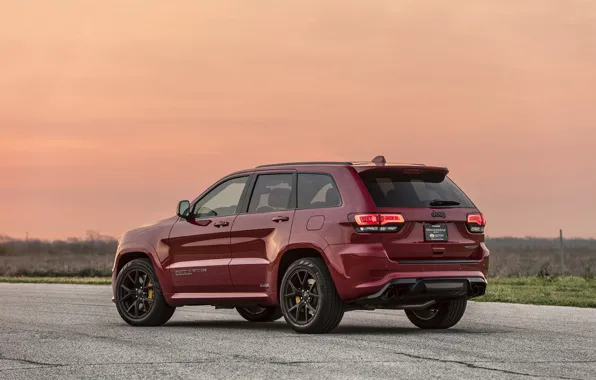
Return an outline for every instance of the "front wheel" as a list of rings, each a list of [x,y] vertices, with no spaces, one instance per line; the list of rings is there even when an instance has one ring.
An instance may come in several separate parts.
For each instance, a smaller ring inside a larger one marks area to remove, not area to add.
[[[334,283],[324,261],[319,258],[308,257],[299,259],[292,263],[283,276],[279,292],[280,304],[285,319],[295,331],[302,333],[318,334],[330,332],[337,327],[343,318],[344,310],[344,305],[336,290]]]
[[[246,320],[252,322],[272,322],[282,317],[282,313],[280,307],[236,307],[237,312]]]
[[[115,298],[117,310],[124,321],[131,325],[140,326],[155,326],[164,324],[170,319],[176,308],[168,305],[165,300],[158,280],[152,265],[148,259],[135,259],[126,264],[117,275],[116,282]]]
[[[421,309],[411,309],[405,310],[406,315],[411,322],[416,326],[423,329],[446,329],[455,325],[460,321],[464,314],[466,309],[467,302],[466,298],[453,301],[438,303],[427,308]]]

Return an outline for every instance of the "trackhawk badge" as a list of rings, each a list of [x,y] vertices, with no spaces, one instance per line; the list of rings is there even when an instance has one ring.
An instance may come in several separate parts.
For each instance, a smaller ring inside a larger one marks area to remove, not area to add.
[[[205,268],[198,268],[194,269],[185,269],[175,270],[175,275],[178,276],[186,276],[191,275],[194,273],[202,273],[207,272],[207,269]]]

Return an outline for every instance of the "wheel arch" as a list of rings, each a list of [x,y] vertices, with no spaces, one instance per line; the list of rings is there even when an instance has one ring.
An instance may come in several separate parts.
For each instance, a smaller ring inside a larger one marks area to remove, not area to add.
[[[325,250],[320,248],[320,247],[309,244],[307,245],[299,245],[291,246],[281,254],[280,253],[277,269],[273,271],[276,277],[272,282],[274,294],[275,302],[279,302],[278,297],[281,282],[286,271],[293,262],[299,259],[307,257],[317,257],[323,259],[328,269],[333,273],[332,264],[326,254]]]
[[[167,294],[172,292],[172,282],[167,269],[163,267],[155,252],[144,247],[131,245],[130,247],[126,247],[118,252],[114,265],[113,272],[113,282],[114,282],[122,268],[128,263],[136,259],[149,259],[153,267],[163,292]]]
[[[146,252],[140,251],[131,251],[120,254],[114,269],[116,277],[118,274],[125,265],[133,260],[138,259],[145,259],[143,258],[150,259],[153,265],[153,260],[151,260],[151,255]]]

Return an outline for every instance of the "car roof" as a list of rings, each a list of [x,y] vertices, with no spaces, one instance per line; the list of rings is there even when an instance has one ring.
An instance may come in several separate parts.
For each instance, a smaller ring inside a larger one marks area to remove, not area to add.
[[[424,164],[414,163],[400,163],[386,162],[384,156],[377,156],[369,161],[315,161],[293,162],[286,162],[260,165],[254,168],[247,169],[236,171],[227,175],[227,177],[250,174],[254,172],[273,170],[309,170],[325,168],[342,168],[340,167],[352,168],[358,173],[370,170],[376,170],[385,168],[389,169],[394,168],[399,168],[408,169],[406,168],[420,169],[426,171],[443,171],[446,175],[449,171],[446,167],[438,166],[429,166]]]
[[[258,171],[268,170],[299,169],[331,167],[352,167],[358,172],[385,167],[389,168],[393,167],[408,168],[423,168],[426,170],[434,170],[449,171],[444,167],[432,166],[416,163],[399,163],[387,162],[384,156],[380,155],[369,161],[315,161],[293,162],[286,162],[270,164],[260,165],[254,168],[242,170],[231,174],[232,175],[243,174]]]

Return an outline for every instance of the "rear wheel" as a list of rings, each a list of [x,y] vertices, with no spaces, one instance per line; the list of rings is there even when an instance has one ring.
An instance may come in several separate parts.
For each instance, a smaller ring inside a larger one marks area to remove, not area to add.
[[[344,314],[344,304],[337,292],[327,267],[322,259],[309,257],[297,260],[289,266],[283,277],[279,292],[281,309],[285,319],[296,332],[317,334],[330,332],[338,326]]]
[[[427,308],[423,309],[413,309],[405,310],[406,315],[411,322],[418,327],[424,329],[447,329],[457,324],[464,315],[467,303],[467,299],[460,299],[460,300],[438,303]]]
[[[124,321],[132,325],[139,326],[155,326],[164,324],[170,319],[176,308],[168,305],[165,300],[158,280],[152,265],[148,259],[135,259],[126,264],[120,271],[116,279],[116,292],[115,297],[117,309],[120,315]]]
[[[246,320],[252,322],[272,322],[282,317],[282,313],[280,307],[260,307],[257,306],[253,307],[236,307],[237,312]]]

